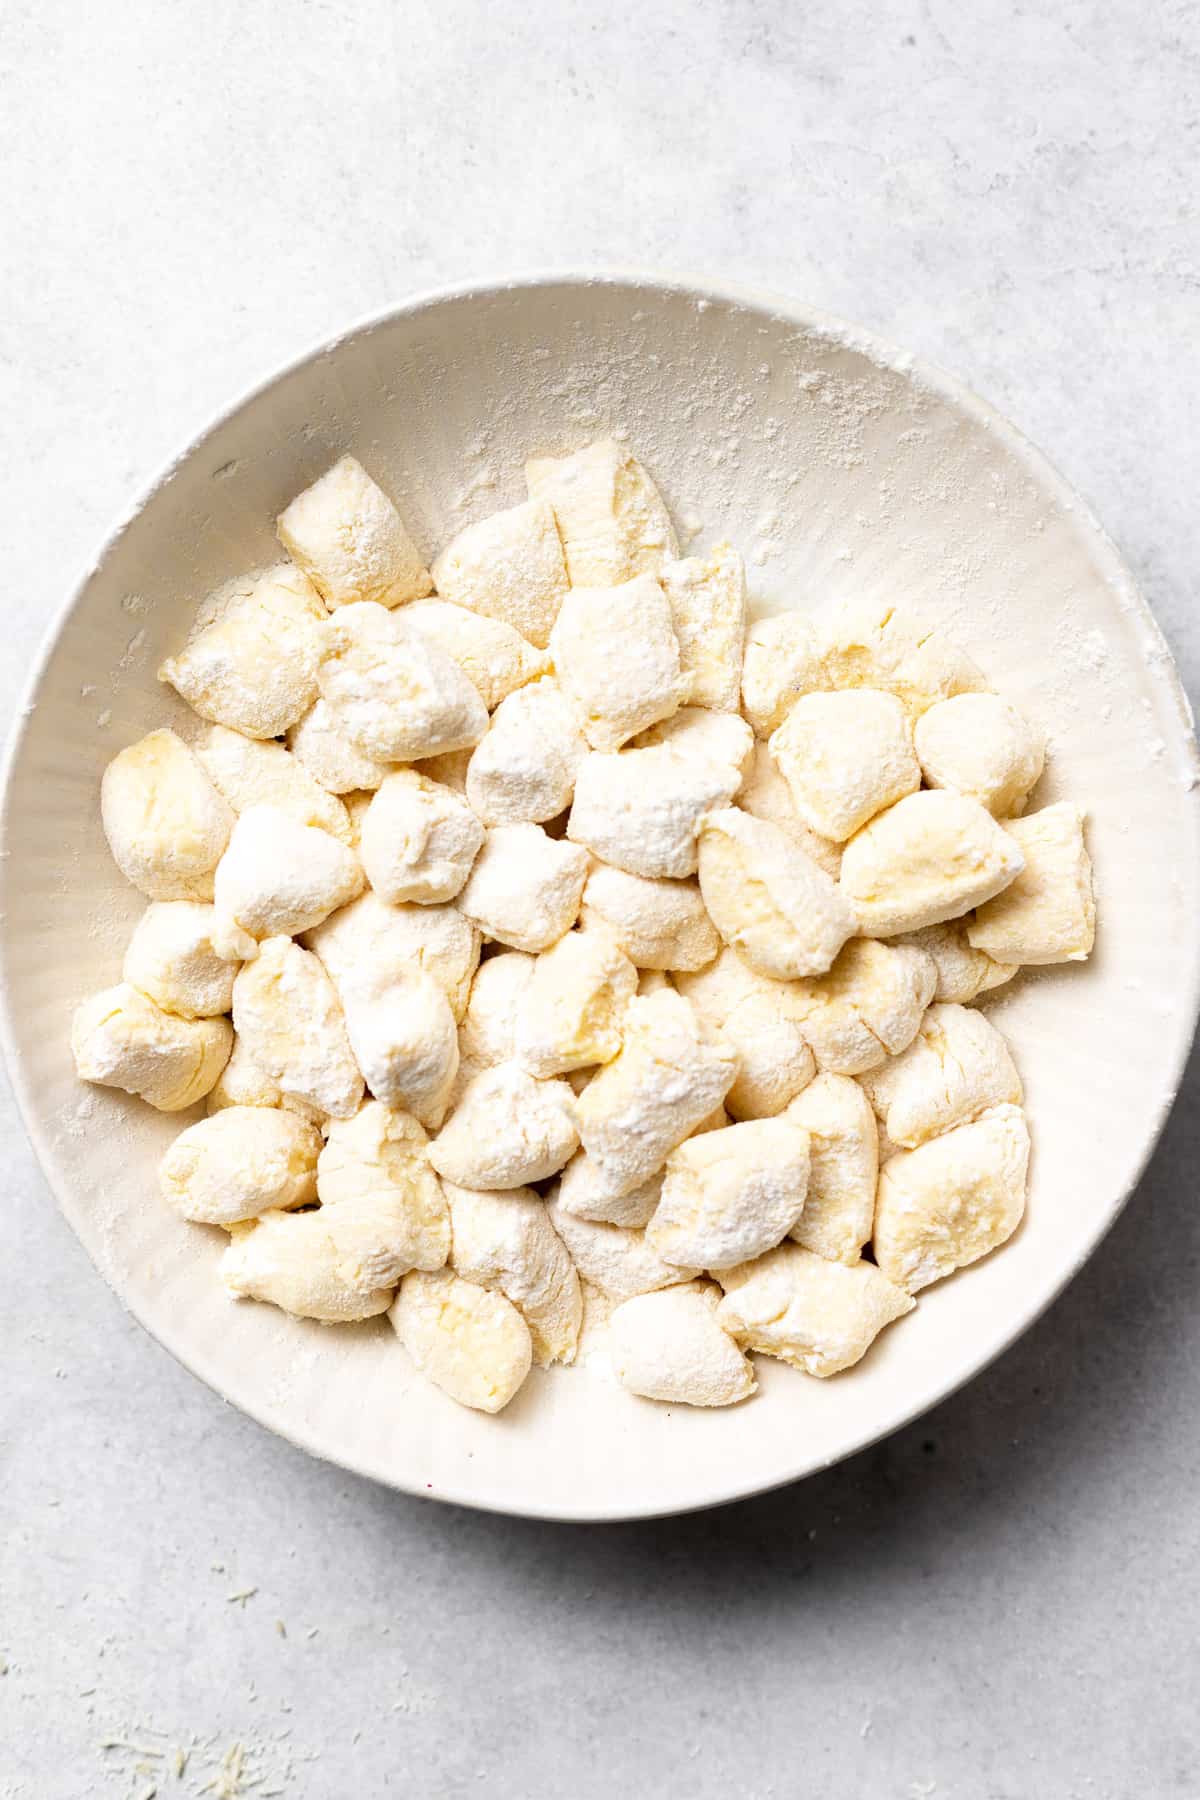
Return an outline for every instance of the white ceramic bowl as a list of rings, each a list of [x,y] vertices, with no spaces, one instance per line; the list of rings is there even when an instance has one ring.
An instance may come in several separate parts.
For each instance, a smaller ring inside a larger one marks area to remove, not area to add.
[[[1197,1005],[1197,764],[1190,715],[1164,642],[1113,547],[1076,497],[1010,426],[951,380],[853,329],[785,300],[662,280],[557,277],[433,294],[352,332],[266,383],[194,442],[115,534],[57,622],[9,758],[0,867],[5,1023],[10,1067],[28,1127],[58,1200],[102,1273],[153,1336],[230,1401],[307,1450],[405,1490],[519,1514],[608,1520],[684,1510],[754,1492],[831,1463],[897,1427],[974,1375],[1038,1315],[1106,1232],[1138,1177],[1173,1100]],[[183,1122],[75,1081],[67,1043],[71,1009],[86,992],[117,979],[124,940],[143,903],[110,862],[98,816],[98,778],[115,750],[182,711],[153,675],[211,586],[274,555],[273,517],[341,451],[354,451],[390,491],[428,552],[470,520],[521,498],[524,453],[566,450],[610,428],[627,434],[700,544],[728,534],[744,549],[754,590],[769,609],[867,592],[914,604],[945,626],[1052,736],[1043,798],[1070,795],[1088,805],[1102,921],[1092,962],[1020,980],[994,1006],[1025,1076],[1035,1149],[1027,1221],[1004,1251],[929,1292],[854,1371],[823,1384],[760,1358],[761,1394],[746,1406],[712,1414],[637,1402],[595,1366],[532,1376],[515,1403],[496,1419],[461,1410],[413,1373],[386,1323],[327,1329],[226,1298],[214,1273],[222,1234],[179,1224],[156,1195],[157,1157]]]

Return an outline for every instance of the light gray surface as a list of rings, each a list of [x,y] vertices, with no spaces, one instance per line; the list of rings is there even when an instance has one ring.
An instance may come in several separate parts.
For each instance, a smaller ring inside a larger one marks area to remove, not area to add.
[[[1197,1223],[1200,1064],[1196,1063],[1148,1177],[1112,1236],[1049,1316],[988,1374],[909,1431],[817,1480],[682,1522],[570,1529],[476,1516],[391,1495],[312,1462],[228,1410],[142,1335],[103,1287],[53,1208],[7,1102],[0,1316],[0,1794],[48,1800],[197,1792],[240,1742],[256,1797],[631,1795],[1005,1799],[1200,1795],[1195,1695],[1200,1227]],[[1,386],[7,562],[0,698],[11,714],[46,622],[108,523],[176,446],[244,385],[348,321],[426,284],[541,266],[644,265],[764,282],[860,320],[952,368],[1015,419],[1091,501],[1130,559],[1196,693],[1200,632],[1189,606],[1200,551],[1196,363],[1200,253],[1193,202],[1200,25],[1185,4],[836,3],[820,12],[785,0],[675,0],[638,10],[606,0],[262,5],[233,0],[91,8],[58,0],[0,10]],[[171,1752],[201,1738],[179,1783]]]

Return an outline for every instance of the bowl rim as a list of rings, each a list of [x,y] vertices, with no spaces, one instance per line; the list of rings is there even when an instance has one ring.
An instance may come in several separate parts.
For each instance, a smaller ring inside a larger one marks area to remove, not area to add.
[[[1179,1092],[1200,1017],[1200,935],[1189,937],[1175,992],[1178,1001],[1159,1114],[1151,1125],[1128,1183],[1092,1225],[1087,1239],[1034,1307],[983,1347],[949,1382],[928,1386],[869,1435],[832,1457],[749,1483],[733,1479],[681,1505],[623,1505],[605,1508],[522,1505],[448,1483],[433,1490],[379,1473],[310,1441],[302,1430],[271,1417],[269,1408],[232,1396],[189,1350],[146,1320],[111,1278],[94,1250],[86,1212],[58,1172],[51,1144],[39,1121],[18,1043],[10,999],[8,913],[10,811],[18,765],[47,665],[86,592],[137,518],[216,431],[292,375],[352,340],[450,303],[557,287],[639,289],[737,309],[763,311],[910,376],[991,433],[1072,516],[1093,551],[1101,577],[1139,621],[1156,647],[1157,676],[1178,711],[1179,739],[1174,747],[1191,766],[1189,793],[1193,811],[1200,819],[1200,753],[1195,740],[1193,711],[1169,645],[1123,556],[1091,507],[1015,423],[950,372],[868,328],[765,285],[734,283],[692,273],[610,265],[594,269],[540,267],[529,271],[431,286],[365,315],[275,367],[209,416],[116,515],[86,567],[53,612],[26,676],[0,764],[0,1046],[24,1128],[55,1202],[124,1310],[184,1369],[261,1426],[309,1455],[416,1498],[460,1505],[479,1511],[565,1523],[604,1523],[677,1516],[771,1492],[862,1453],[954,1395],[1003,1354],[1046,1313],[1106,1237],[1142,1180]],[[1200,877],[1200,840],[1193,840],[1192,877]]]

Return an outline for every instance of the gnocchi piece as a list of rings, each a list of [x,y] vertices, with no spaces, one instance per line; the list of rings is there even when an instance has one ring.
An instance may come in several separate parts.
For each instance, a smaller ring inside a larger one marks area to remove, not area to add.
[[[181,1111],[204,1097],[215,1084],[228,1057],[233,1035],[227,1018],[186,1019],[166,1011],[125,980],[85,1000],[74,1012],[70,1045],[80,1079],[138,1096],[160,1111]]]
[[[534,1361],[543,1367],[555,1362],[571,1363],[575,1357],[582,1320],[582,1295],[578,1276],[566,1249],[550,1221],[544,1201],[532,1190],[524,1187],[500,1194],[445,1184],[452,1225],[451,1265],[458,1275],[480,1287],[500,1291],[518,1309],[530,1331]]]
[[[469,525],[455,537],[432,566],[438,593],[454,604],[508,624],[537,648],[545,649],[568,583],[561,541],[552,507],[545,500],[533,499]]]
[[[840,872],[842,845],[813,832],[796,811],[788,784],[778,769],[766,742],[760,740],[756,742],[750,770],[737,797],[738,806],[749,814],[777,825],[795,839],[801,849],[821,868],[836,881]]]
[[[697,970],[713,960],[721,944],[709,918],[697,883],[644,877],[599,863],[591,869],[583,890],[581,919],[586,928],[599,923],[608,928],[631,961],[641,970]]]
[[[611,934],[602,925],[583,932],[570,931],[537,958],[525,995],[516,1035],[518,1058],[532,1074],[543,1079],[612,1060],[620,1049],[625,1010],[638,989],[637,971]]]
[[[1024,1093],[1005,1039],[982,1013],[959,1005],[935,1004],[926,1013],[917,1036],[905,1051],[862,1078],[862,1084],[892,1143],[911,1149],[1004,1103],[1020,1104]]]
[[[914,731],[916,754],[929,787],[953,789],[976,800],[1000,820],[1020,814],[1043,771],[1046,739],[1011,703],[992,693],[964,693],[932,705],[917,721]]]
[[[550,948],[576,921],[588,868],[588,856],[578,846],[550,838],[538,824],[525,823],[497,826],[489,831],[458,902],[464,915],[489,936],[510,947],[534,953]]]
[[[124,877],[151,900],[212,900],[214,871],[227,845],[235,817],[190,750],[174,732],[158,729],[120,752],[106,767],[101,786],[102,823],[112,855]]]
[[[559,1172],[578,1146],[579,1136],[574,1117],[574,1098],[567,1083],[558,1080],[538,1081],[516,1063],[506,1062],[484,1070],[468,1083],[455,1109],[430,1148],[430,1158],[439,1175],[459,1185],[491,1191],[523,1186]]]
[[[990,1253],[1010,1237],[1023,1217],[1030,1136],[1020,1107],[1005,1103],[976,1120],[890,1158],[881,1169],[874,1226],[874,1251],[879,1270],[900,1288],[911,1294]]]
[[[583,736],[596,751],[616,751],[630,738],[678,710],[685,691],[670,606],[659,582],[651,575],[640,575],[613,587],[574,586],[564,598],[551,636],[550,650],[559,682],[578,715]]]
[[[404,1278],[389,1315],[396,1334],[417,1369],[460,1404],[492,1415],[502,1410],[518,1392],[531,1368],[533,1351],[531,1333],[519,1311],[502,1294],[467,1281],[447,1269],[432,1273],[413,1272]]]
[[[747,723],[735,714],[718,712],[694,706],[687,706],[639,734],[631,747],[637,749],[664,746],[689,761],[700,759],[714,765],[736,771],[743,780],[750,767],[754,749],[754,736]]]
[[[906,1048],[916,1034],[937,981],[933,960],[917,949],[852,938],[826,975],[792,984],[787,988],[787,1006],[813,1049],[817,1064],[824,1071],[850,1076],[864,1074]]]
[[[318,786],[332,796],[348,795],[355,792],[376,790],[389,772],[390,765],[368,757],[340,727],[332,709],[323,698],[318,698],[310,708],[287,732],[287,748],[294,760]],[[319,818],[306,818],[303,823],[323,823]]]
[[[702,1272],[697,1268],[687,1269],[662,1259],[648,1242],[643,1231],[583,1219],[565,1211],[554,1199],[548,1203],[548,1212],[555,1229],[566,1246],[581,1278],[614,1300],[622,1301],[693,1279]]]
[[[633,1190],[620,1194],[613,1192],[612,1182],[585,1152],[580,1151],[568,1162],[561,1175],[555,1197],[560,1209],[579,1219],[638,1229],[648,1225],[658,1205],[662,1190],[663,1173],[661,1169]]]
[[[322,1141],[320,1131],[289,1113],[252,1106],[231,1106],[185,1129],[170,1147],[159,1163],[159,1182],[164,1197],[183,1218],[192,1222],[226,1226],[258,1216],[263,1212],[307,1205],[316,1200],[316,1169]]]
[[[562,458],[533,458],[524,465],[530,498],[551,504],[559,531],[571,587],[613,585],[641,574],[657,574],[665,559],[677,557],[678,547],[667,510],[651,478],[628,450],[612,439],[604,439]]]
[[[383,1314],[390,1305],[405,1262],[393,1213],[368,1199],[340,1207],[301,1212],[269,1211],[254,1220],[230,1226],[230,1243],[221,1260],[221,1277],[231,1297],[270,1303],[289,1314],[331,1324],[352,1323]]]
[[[862,931],[877,937],[891,937],[960,916],[1006,889],[1026,866],[1023,851],[1015,837],[1004,830],[977,801],[945,789],[913,793],[878,815],[844,847],[840,880],[842,894],[858,915]]]
[[[361,832],[361,859],[372,888],[388,903],[431,904],[452,900],[462,889],[484,839],[484,828],[464,798],[412,768],[389,773],[366,811]]]
[[[688,1003],[679,994],[667,990],[631,1000],[626,1010],[623,1044],[616,1058],[600,1069],[574,1104],[581,1143],[615,1190],[631,1191],[657,1171],[668,1156],[724,1098],[737,1074],[737,1058],[723,1043],[706,1037]]]
[[[742,710],[759,738],[768,738],[780,727],[798,696],[831,686],[825,677],[816,630],[808,617],[798,612],[788,611],[754,621],[748,628],[742,672]]]
[[[921,773],[913,748],[913,733],[903,706],[893,694],[867,688],[837,692],[816,692],[799,697],[770,739],[769,749],[789,788],[796,811],[812,832],[842,844],[879,812],[920,787]]]
[[[664,562],[659,576],[669,604],[679,652],[684,704],[737,713],[739,701],[744,643],[747,627],[746,583],[742,559],[729,543],[723,541],[706,556]]]
[[[339,729],[368,757],[383,762],[421,759],[475,745],[486,730],[488,715],[482,697],[457,664],[441,648],[405,622],[405,613],[397,614],[369,601],[343,606],[323,628],[317,672],[317,683]]]
[[[699,881],[707,911],[724,941],[739,952],[759,975],[789,981],[827,971],[856,926],[855,916],[835,882],[818,867],[781,828],[733,807],[711,813],[703,823],[699,843]]]
[[[736,1124],[689,1139],[671,1152],[666,1161],[660,1203],[646,1231],[648,1244],[666,1261],[716,1271],[750,1261],[782,1242],[796,1224],[804,1209],[809,1176],[809,1139],[804,1130],[787,1117]]]
[[[207,1095],[206,1108],[209,1116],[232,1106],[266,1108],[279,1108],[283,1097],[280,1088],[253,1060],[243,1040],[234,1032],[231,1052],[218,1079]]]
[[[681,878],[696,874],[698,866],[697,836],[706,814],[729,805],[741,784],[742,771],[728,763],[682,757],[665,743],[611,754],[590,753],[580,765],[567,830],[568,839],[586,845],[600,860],[628,873],[652,879]]]
[[[419,600],[407,608],[403,618],[455,662],[477,690],[489,712],[495,709],[505,698],[549,671],[550,659],[547,651],[538,649],[509,624],[439,599]]]
[[[300,570],[284,562],[259,575],[233,579],[215,592],[202,606],[184,648],[161,666],[158,679],[173,686],[186,702],[204,718],[257,739],[270,739],[282,733],[310,707],[317,694],[317,666],[325,609],[315,589]]]
[[[793,1243],[786,1243],[755,1261],[721,1273],[720,1282],[725,1291],[715,1317],[741,1347],[774,1356],[813,1376],[827,1378],[860,1362],[881,1329],[914,1308],[911,1297],[871,1264],[862,1260],[851,1265],[829,1260]]]
[[[723,948],[715,961],[696,974],[679,973],[675,985],[693,1007],[702,1023],[725,1041],[738,1057],[738,1073],[725,1098],[725,1107],[738,1120],[776,1117],[813,1079],[817,1070],[812,1050],[793,1015],[786,986],[758,975],[731,949]]]
[[[936,1001],[966,1004],[982,993],[1004,984],[1016,974],[1016,965],[999,963],[985,953],[972,948],[967,937],[968,922],[964,919],[930,926],[892,940],[897,946],[908,944],[923,951],[931,957],[937,970],[937,983],[933,997]]]
[[[871,1104],[858,1082],[840,1074],[822,1073],[789,1105],[786,1117],[808,1133],[810,1153],[809,1182],[804,1210],[788,1235],[806,1249],[839,1263],[856,1264],[871,1234],[879,1167],[878,1129]]]
[[[516,1059],[519,1026],[537,960],[534,956],[518,951],[505,951],[482,962],[472,982],[470,997],[459,1035],[461,1059],[464,1065],[471,1065],[473,1074],[502,1062]]]
[[[867,687],[883,689],[898,696],[914,720],[935,703],[962,693],[986,690],[987,683],[978,668],[966,654],[922,620],[897,608],[890,600],[865,598],[851,600],[822,619],[819,628],[820,656],[826,678],[822,685],[833,689]]]
[[[299,824],[286,812],[272,806],[253,806],[240,815],[214,877],[215,913],[255,939],[289,936],[313,928],[360,893],[364,884],[363,870],[355,851],[320,829]]]
[[[1010,887],[980,906],[966,933],[970,946],[1003,964],[1038,965],[1087,960],[1094,945],[1095,913],[1092,867],[1084,842],[1084,811],[1076,805],[1063,801],[1007,823],[1005,828],[1025,863]]]
[[[352,837],[347,809],[340,799],[325,790],[294,754],[277,742],[255,740],[220,725],[211,725],[196,747],[196,755],[211,781],[237,815],[255,806],[270,806],[285,812],[299,825],[318,828],[348,844]],[[383,765],[376,765],[381,779],[386,770]]]
[[[151,902],[135,929],[125,953],[122,978],[150,997],[163,1010],[188,1018],[208,1017],[229,1012],[238,962],[222,957],[215,945],[217,915],[215,908],[202,902]],[[257,946],[251,941],[244,946],[247,955],[256,954]]]
[[[458,1033],[450,1003],[436,979],[418,968],[378,968],[364,964],[341,969],[332,977],[341,1002],[349,1044],[371,1094],[391,1107],[411,1111],[423,1126],[436,1130],[443,1122],[454,1088],[459,1064]]]
[[[431,1272],[443,1266],[450,1252],[451,1230],[446,1194],[429,1160],[428,1137],[418,1120],[407,1112],[370,1099],[351,1119],[331,1121],[316,1167],[317,1191],[324,1211],[370,1203],[377,1218],[392,1220],[392,1238],[401,1274],[412,1268]]]
[[[356,968],[370,968],[381,981],[406,974],[414,967],[433,977],[445,994],[457,1022],[465,1013],[472,983],[480,958],[480,933],[453,904],[392,906],[369,890],[304,937],[308,948],[316,952],[336,983],[352,976]]]
[[[472,753],[466,776],[466,796],[476,814],[489,826],[516,823],[543,823],[559,816],[571,803],[577,771],[588,750],[572,708],[554,677],[544,676],[503,699],[495,711],[487,731]]]
[[[277,532],[283,547],[311,580],[331,610],[362,601],[394,607],[430,593],[433,581],[393,503],[354,457],[345,455],[290,503],[277,520]]]
[[[717,1319],[718,1292],[707,1284],[696,1282],[636,1296],[615,1307],[608,1324],[608,1346],[613,1370],[622,1385],[639,1396],[671,1403],[707,1407],[733,1405],[757,1391],[753,1366]]]
[[[238,1035],[245,1040],[246,1052],[283,1093],[298,1098],[336,1118],[352,1117],[363,1096],[363,1080],[350,1047],[343,1012],[335,989],[319,959],[284,935],[264,940],[257,959],[244,965],[234,983],[233,1018]]]

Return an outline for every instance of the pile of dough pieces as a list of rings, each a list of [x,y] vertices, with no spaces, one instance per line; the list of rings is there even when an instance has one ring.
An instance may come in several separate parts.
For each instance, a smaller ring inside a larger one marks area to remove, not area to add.
[[[229,583],[203,603],[189,639],[159,672],[198,716],[188,738],[158,729],[115,756],[102,779],[102,822],[119,868],[149,902],[127,949],[122,981],[79,1006],[72,1034],[79,1075],[172,1111],[208,1103],[162,1158],[161,1193],[182,1218],[228,1232],[220,1268],[228,1293],[332,1324],[387,1314],[415,1366],[463,1405],[498,1412],[538,1365],[574,1360],[587,1301],[618,1379],[635,1394],[679,1404],[726,1406],[755,1392],[754,1352],[823,1378],[852,1366],[925,1287],[1002,1245],[1023,1216],[1029,1146],[1021,1083],[1004,1038],[971,1002],[1024,967],[1086,958],[1095,917],[1081,810],[1068,802],[1024,810],[1043,769],[1043,737],[954,646],[887,603],[748,621],[742,561],[728,545],[684,559],[653,480],[623,445],[610,440],[527,464],[528,501],[469,526],[427,570],[393,503],[349,455],[289,504],[277,523],[286,561]]]

